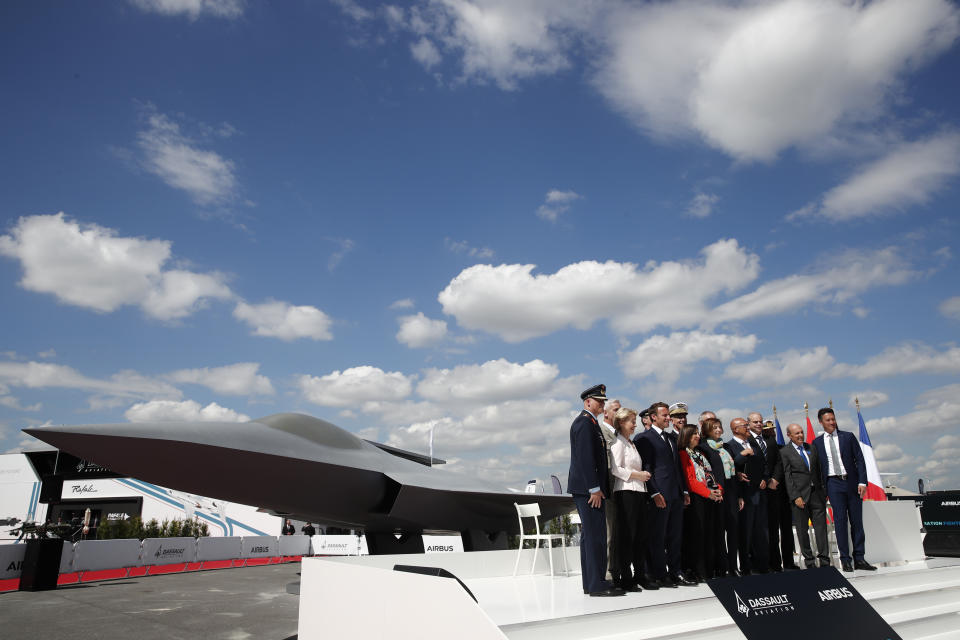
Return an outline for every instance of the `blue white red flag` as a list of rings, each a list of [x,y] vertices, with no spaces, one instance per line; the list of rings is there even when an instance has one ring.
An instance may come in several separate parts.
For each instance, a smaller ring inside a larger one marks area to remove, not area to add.
[[[858,408],[859,432],[859,440],[865,463],[867,475],[867,489],[863,499],[869,500],[886,501],[887,497],[884,491],[881,478],[872,447],[862,415]]]

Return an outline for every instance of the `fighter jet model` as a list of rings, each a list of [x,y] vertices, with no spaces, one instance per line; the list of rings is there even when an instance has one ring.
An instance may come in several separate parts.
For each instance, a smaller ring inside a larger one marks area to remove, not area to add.
[[[425,530],[512,532],[518,527],[514,502],[539,503],[544,520],[573,511],[574,505],[570,495],[509,493],[483,479],[412,461],[410,453],[366,441],[326,421],[302,414],[280,413],[244,423],[195,422],[131,423],[31,428],[23,431],[57,448],[121,474],[182,491],[257,506],[307,520],[376,532],[420,533]]]

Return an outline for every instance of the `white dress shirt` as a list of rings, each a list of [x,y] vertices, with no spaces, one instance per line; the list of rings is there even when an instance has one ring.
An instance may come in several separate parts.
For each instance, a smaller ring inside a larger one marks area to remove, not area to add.
[[[846,475],[846,471],[843,464],[842,460],[839,455],[835,461],[831,448],[831,443],[830,438],[834,438],[838,455],[840,449],[840,445],[837,431],[836,430],[831,434],[824,433],[824,440],[825,450],[828,462],[828,476],[839,475]]]
[[[611,473],[615,478],[613,491],[628,490],[642,492],[647,492],[646,483],[642,481],[630,479],[631,473],[642,471],[642,459],[635,445],[621,434],[618,434],[616,440],[611,447],[612,459]]]

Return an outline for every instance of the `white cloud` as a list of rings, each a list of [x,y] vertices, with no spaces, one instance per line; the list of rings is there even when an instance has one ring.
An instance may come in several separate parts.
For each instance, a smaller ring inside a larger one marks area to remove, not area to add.
[[[478,402],[493,403],[528,398],[546,392],[557,378],[559,371],[557,365],[545,363],[538,359],[521,364],[510,362],[502,358],[488,361],[480,365],[462,365],[449,369],[428,369],[424,371],[422,380],[417,385],[417,393],[425,399],[442,403]]]
[[[903,144],[889,152],[886,156],[863,168],[845,182],[827,192],[819,202],[813,203],[790,215],[787,219],[797,219],[805,217],[817,217],[839,222],[883,215],[927,202],[946,185],[949,179],[960,174],[960,133],[950,133],[935,136],[923,141]]]
[[[867,421],[865,424],[872,440],[875,433],[889,433],[896,432],[916,434],[924,433],[929,434],[946,433],[940,439],[939,444],[945,446],[951,444],[956,425],[957,415],[960,415],[960,382],[932,389],[921,394],[913,411],[905,415],[895,417],[889,416]],[[942,439],[951,436],[946,440]]]
[[[428,69],[436,65],[440,54],[451,55],[458,60],[462,80],[494,83],[506,90],[516,89],[521,80],[543,74],[549,74],[571,66],[566,50],[593,9],[589,4],[538,0],[519,2],[504,0],[469,1],[465,0],[425,1],[411,9],[409,20],[403,24],[416,38],[417,43],[412,50],[414,57]],[[391,25],[400,25],[395,12],[387,16]]]
[[[143,165],[150,172],[158,176],[171,187],[184,191],[197,203],[204,206],[223,204],[236,198],[237,183],[233,163],[212,151],[200,149],[193,140],[183,135],[178,124],[163,114],[150,111],[147,116],[147,127],[137,133],[137,144],[143,153]]]
[[[388,308],[392,310],[409,309],[414,308],[414,303],[413,299],[409,298],[405,298],[394,301]]]
[[[943,301],[939,306],[939,312],[945,317],[956,320],[960,320],[960,296],[954,296]]]
[[[251,419],[243,414],[221,406],[214,402],[204,406],[193,400],[176,401],[166,400],[152,400],[147,402],[134,404],[125,412],[124,416],[128,421],[137,423],[150,422],[246,422]]]
[[[697,193],[688,205],[686,211],[688,215],[697,218],[705,218],[711,215],[716,204],[720,198],[717,194]]]
[[[872,251],[850,251],[834,259],[823,261],[816,272],[805,274],[796,274],[764,283],[755,290],[720,305],[704,321],[708,325],[788,312],[810,304],[825,305],[830,307],[856,300],[857,295],[873,287],[904,284],[920,275],[901,256],[900,251],[893,246],[884,249]]]
[[[336,268],[346,255],[348,253],[354,249],[355,243],[352,239],[346,238],[331,238],[330,240],[338,245],[339,249],[332,254],[328,260],[328,270],[333,272]]]
[[[414,315],[409,315],[398,318],[400,328],[396,336],[397,340],[411,348],[421,348],[435,345],[443,341],[447,335],[447,325],[446,321],[427,318],[421,311]]]
[[[163,270],[171,255],[171,242],[119,236],[114,230],[91,224],[84,225],[67,219],[62,212],[55,215],[38,215],[19,218],[9,235],[0,236],[0,254],[20,260],[24,275],[19,284],[29,291],[53,294],[62,302],[102,312],[111,312],[124,305],[138,305],[148,315],[164,320],[174,320],[191,314],[212,298],[223,299],[233,297],[222,275],[217,273],[203,274],[180,270]]]
[[[214,17],[227,18],[237,18],[243,14],[245,4],[243,0],[129,0],[132,4],[145,11],[170,16],[186,15],[190,20],[195,20],[202,15],[206,14]]]
[[[836,363],[825,345],[808,350],[791,349],[772,356],[767,356],[752,362],[731,364],[726,368],[725,375],[754,386],[779,386],[809,377],[819,375],[829,370]]]
[[[359,22],[372,18],[373,16],[372,12],[364,8],[354,0],[331,0],[332,3],[339,7],[342,12],[351,18]]]
[[[881,405],[889,401],[889,397],[887,393],[876,391],[863,391],[850,394],[849,399],[849,406],[856,407],[855,400],[859,398],[861,408],[867,409]]]
[[[874,120],[881,114],[899,77],[949,48],[960,31],[956,8],[943,0],[892,0],[862,4],[838,0],[821,2],[787,1],[740,4],[688,2],[643,4],[610,16],[608,26],[609,55],[601,62],[595,84],[614,106],[646,131],[658,136],[698,134],[713,146],[742,159],[773,159],[782,149],[823,139],[838,127]]]
[[[0,362],[0,383],[13,387],[21,387],[34,389],[47,388],[71,389],[102,394],[109,397],[130,398],[146,396],[159,396],[169,398],[179,398],[181,394],[179,390],[165,382],[144,376],[134,371],[127,370],[118,372],[108,379],[99,379],[86,376],[70,367],[51,363],[29,362]]]
[[[401,400],[409,396],[412,390],[412,378],[400,372],[386,372],[374,366],[360,366],[338,371],[322,376],[300,375],[296,381],[306,400],[321,406],[338,407],[349,407],[374,402],[393,402]]]
[[[410,46],[411,53],[415,60],[429,70],[438,64],[442,61],[442,57],[436,46],[428,38],[422,38]]]
[[[236,319],[246,322],[253,330],[254,335],[277,338],[287,341],[303,338],[318,340],[329,340],[333,337],[330,331],[332,319],[322,311],[312,306],[296,306],[280,301],[270,301],[254,305],[241,301],[235,308],[233,314]]]
[[[228,395],[274,395],[274,389],[269,378],[258,374],[259,363],[238,363],[221,367],[185,369],[172,372],[165,377],[176,383],[187,383],[205,386],[216,392]]]
[[[553,189],[546,194],[544,203],[537,210],[537,216],[545,220],[552,222],[556,222],[560,216],[572,207],[573,202],[582,198],[582,196],[573,191],[564,191]]]
[[[669,336],[659,335],[651,336],[632,350],[622,355],[620,362],[622,369],[628,377],[637,379],[652,376],[671,384],[690,369],[694,363],[704,360],[715,362],[727,362],[740,353],[753,353],[758,340],[755,335],[742,336],[695,331],[690,332],[673,332]]]
[[[731,239],[719,241],[704,248],[698,261],[650,263],[641,268],[631,263],[585,261],[569,265],[552,274],[533,275],[533,264],[475,265],[464,270],[437,296],[445,313],[453,315],[462,327],[496,333],[509,342],[517,342],[569,327],[585,330],[601,319],[608,318],[615,330],[624,334],[647,331],[661,324],[673,327],[686,327],[697,324],[708,315],[707,300],[725,291],[729,293],[753,281],[759,272],[759,260]],[[685,292],[685,302],[680,307],[650,304],[679,289]]]
[[[444,239],[444,246],[450,251],[454,253],[463,253],[471,257],[481,259],[488,259],[494,257],[494,251],[487,247],[473,247],[466,241],[455,241],[448,237]]]
[[[842,364],[837,366],[831,373],[830,377],[853,377],[859,379],[868,379],[898,375],[923,374],[927,375],[960,373],[960,348],[951,342],[939,348],[917,342],[905,342],[898,345],[888,347],[878,354],[871,357],[861,365]]]

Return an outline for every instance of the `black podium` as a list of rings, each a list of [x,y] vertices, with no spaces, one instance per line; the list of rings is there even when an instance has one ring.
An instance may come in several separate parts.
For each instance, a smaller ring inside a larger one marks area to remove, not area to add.
[[[57,585],[62,549],[64,541],[60,539],[32,539],[26,541],[26,546],[19,586],[19,591],[35,591],[55,589]]]

